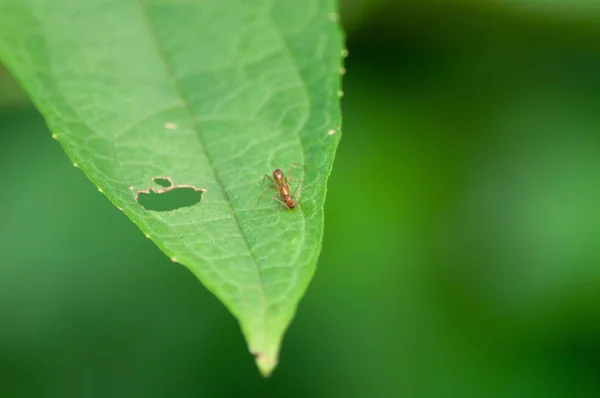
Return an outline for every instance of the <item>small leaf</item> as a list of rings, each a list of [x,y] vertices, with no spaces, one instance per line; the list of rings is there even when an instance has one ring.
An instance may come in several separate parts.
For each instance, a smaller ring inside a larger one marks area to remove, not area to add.
[[[0,59],[28,92],[73,163],[84,171],[91,181],[175,262],[185,265],[222,301],[237,318],[261,372],[267,376],[276,366],[282,337],[313,274],[321,245],[326,184],[340,136],[341,119],[339,105],[342,35],[337,22],[335,0],[56,0],[0,0]],[[269,196],[256,205],[264,190],[263,175],[281,167],[286,173],[292,162],[306,166],[293,171],[303,182],[298,207],[290,211]],[[136,200],[140,194],[156,195],[182,187],[202,195],[200,201],[192,200],[174,208],[146,209]]]

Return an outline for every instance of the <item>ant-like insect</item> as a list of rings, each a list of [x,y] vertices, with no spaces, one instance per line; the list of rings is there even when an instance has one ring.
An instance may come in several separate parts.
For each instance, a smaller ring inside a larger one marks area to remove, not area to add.
[[[274,189],[280,197],[274,196],[271,197],[291,210],[296,207],[296,202],[294,198],[295,193],[303,182],[301,180],[293,179],[292,176],[293,170],[295,166],[305,167],[298,163],[292,163],[288,174],[289,178],[284,176],[284,174],[282,170],[278,168],[273,171],[272,177],[267,174],[263,176],[263,185],[267,178],[271,182],[271,186],[267,187],[259,199],[257,203],[261,201],[268,189]],[[291,192],[289,181],[292,180],[296,180],[300,182],[294,191],[290,193]]]

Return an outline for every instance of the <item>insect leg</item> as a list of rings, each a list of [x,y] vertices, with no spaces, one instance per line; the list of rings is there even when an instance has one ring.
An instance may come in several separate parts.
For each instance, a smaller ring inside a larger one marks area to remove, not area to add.
[[[271,197],[280,203],[284,206],[289,209],[289,208],[282,200],[275,196],[273,196]]]
[[[272,178],[272,177],[267,174],[265,174],[263,178],[263,182],[262,182],[264,185],[265,179],[269,179],[269,181],[273,184],[277,185],[275,181]]]
[[[292,179],[293,171],[295,167],[299,166],[303,168],[305,167],[301,164],[297,163],[292,163],[290,167],[290,169],[288,173],[289,177],[289,179]]]
[[[299,202],[301,190],[299,193],[298,197],[296,198],[295,195],[298,190],[303,183],[302,181],[298,180],[300,182],[294,190],[292,194],[292,197],[295,198],[297,202]]]
[[[261,196],[259,198],[255,206],[259,204],[259,203],[263,198],[269,189],[271,189],[278,190],[273,186],[268,186],[263,192]]]

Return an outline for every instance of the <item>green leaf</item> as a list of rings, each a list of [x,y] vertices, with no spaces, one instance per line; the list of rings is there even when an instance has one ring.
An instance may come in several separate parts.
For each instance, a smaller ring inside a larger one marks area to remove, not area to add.
[[[267,376],[277,364],[281,340],[314,273],[323,234],[323,210],[327,181],[340,135],[341,119],[339,106],[341,59],[343,39],[337,20],[337,3],[332,0],[0,0],[0,59],[28,92],[73,163],[173,261],[187,266],[236,316],[261,372]],[[264,190],[263,175],[279,167],[286,171],[294,161],[305,166],[293,172],[303,180],[298,207],[290,211],[268,196],[256,205]],[[148,210],[136,201],[138,194],[160,194],[181,186],[202,196],[201,203],[190,202],[178,208]]]
[[[18,85],[0,64],[0,108],[11,107],[17,107],[24,106],[29,104],[29,100]]]

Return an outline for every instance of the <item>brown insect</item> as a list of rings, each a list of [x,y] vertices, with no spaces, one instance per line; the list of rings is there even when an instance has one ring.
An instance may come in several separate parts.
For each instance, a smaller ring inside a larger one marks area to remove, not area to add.
[[[292,177],[293,170],[295,166],[305,167],[302,165],[294,162],[291,166],[288,174],[289,178],[285,176],[282,170],[278,168],[273,171],[272,177],[267,174],[263,176],[263,185],[267,178],[271,182],[271,186],[267,187],[259,199],[259,203],[269,189],[277,191],[278,196],[274,195],[271,197],[290,209],[295,208],[297,203],[294,197],[295,193],[303,182]],[[296,180],[301,183],[291,192],[289,180]]]

